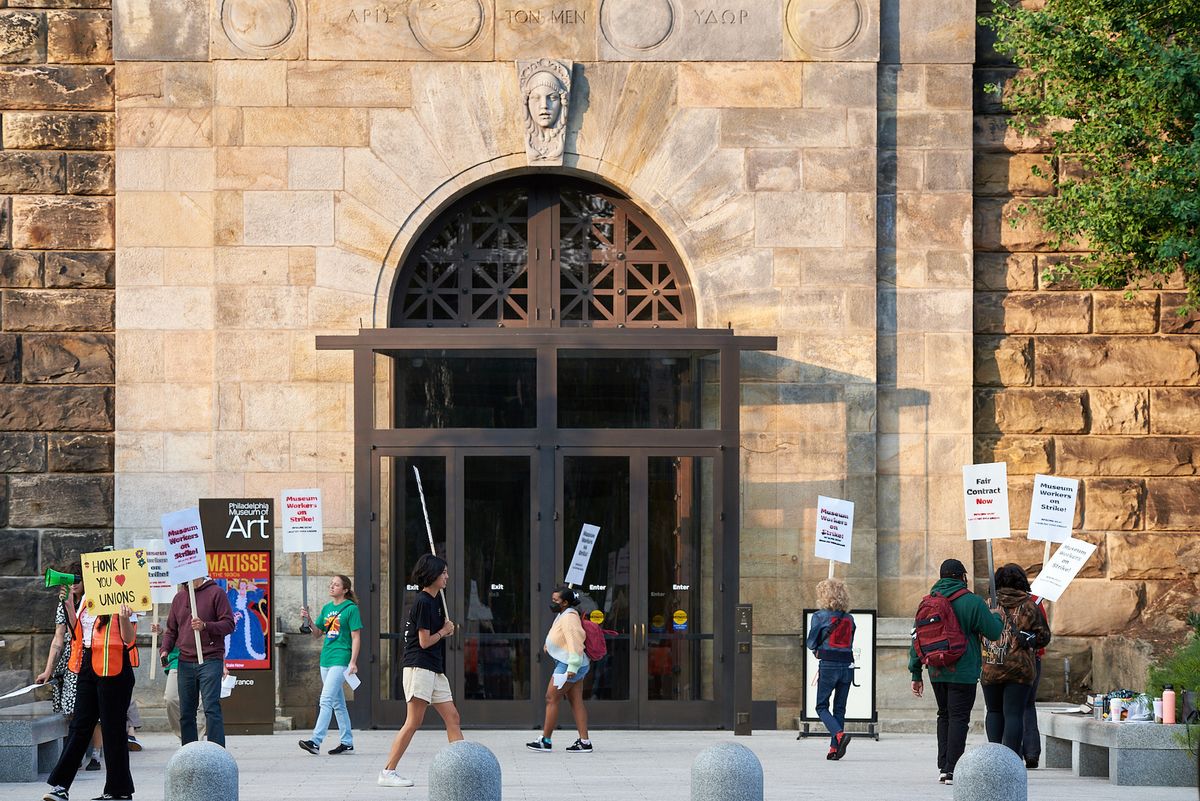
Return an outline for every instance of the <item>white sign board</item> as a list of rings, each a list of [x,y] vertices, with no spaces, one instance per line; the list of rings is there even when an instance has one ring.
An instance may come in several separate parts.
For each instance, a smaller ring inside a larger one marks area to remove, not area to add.
[[[1077,479],[1044,476],[1039,474],[1035,478],[1028,528],[1028,539],[1060,543],[1070,538],[1072,531],[1079,483]]]
[[[1070,538],[1061,544],[1049,562],[1045,566],[1031,585],[1032,594],[1056,603],[1068,585],[1074,579],[1097,548],[1095,544],[1081,540]]]
[[[144,549],[149,574],[151,601],[155,604],[168,604],[172,602],[176,591],[175,585],[171,580],[167,555],[163,540],[147,540],[136,545]]]
[[[818,496],[815,557],[849,564],[851,560],[851,549],[854,514],[854,502],[823,496]]]
[[[1010,531],[1006,463],[997,463],[963,466],[963,482],[965,498],[965,521],[968,540],[986,540],[1010,537]]]
[[[564,581],[571,585],[584,583],[584,577],[600,527],[590,524],[583,524],[577,545]]]
[[[284,490],[282,498],[283,520],[283,553],[323,552],[323,521],[321,489],[308,489]]]
[[[208,576],[208,570],[203,536],[198,508],[194,507],[160,516],[165,548],[167,555],[170,580],[173,584],[177,584]]]
[[[847,699],[846,720],[872,722],[877,719],[875,713],[875,669],[876,615],[875,611],[853,610],[853,614],[856,628],[853,643],[854,685],[850,688]],[[816,709],[819,662],[812,652],[804,649],[805,659],[804,676],[807,680],[804,693],[804,703],[801,716],[803,720],[815,721],[819,720]],[[806,640],[815,610],[804,610],[804,639]]]

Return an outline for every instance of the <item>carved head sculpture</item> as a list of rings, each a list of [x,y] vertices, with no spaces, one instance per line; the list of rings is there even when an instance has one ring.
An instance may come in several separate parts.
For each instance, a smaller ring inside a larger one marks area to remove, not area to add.
[[[569,107],[571,76],[570,67],[567,63],[548,59],[539,59],[532,62],[525,62],[520,65],[520,85],[527,138],[527,153],[531,162],[546,162],[561,163],[565,142],[565,130]]]

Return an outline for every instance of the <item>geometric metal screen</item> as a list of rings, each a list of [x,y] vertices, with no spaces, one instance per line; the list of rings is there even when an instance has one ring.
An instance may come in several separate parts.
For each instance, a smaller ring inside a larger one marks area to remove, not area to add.
[[[398,276],[392,312],[392,327],[600,327],[677,328],[695,325],[695,307],[680,259],[659,229],[626,198],[596,185],[568,179],[549,180],[539,177],[513,180],[485,187],[466,197],[436,220],[419,240]]]

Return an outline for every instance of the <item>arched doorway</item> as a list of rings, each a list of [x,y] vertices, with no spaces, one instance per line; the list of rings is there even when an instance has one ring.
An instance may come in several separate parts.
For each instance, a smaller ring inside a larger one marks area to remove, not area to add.
[[[406,583],[413,562],[429,548],[417,482],[419,472],[436,549],[451,562],[450,612],[460,631],[449,643],[448,668],[458,705],[471,725],[530,727],[539,721],[551,663],[540,650],[551,616],[543,603],[568,570],[584,524],[600,528],[580,590],[583,612],[611,631],[608,658],[594,667],[584,685],[594,726],[715,727],[732,725],[732,615],[737,596],[738,351],[774,348],[774,340],[696,328],[695,300],[682,261],[661,229],[627,198],[605,186],[541,174],[488,184],[467,195],[429,222],[397,271],[387,329],[361,331],[357,337],[319,337],[318,347],[355,350],[356,514],[355,573],[370,595],[363,600],[368,670],[355,712],[375,725],[398,726],[405,716],[400,664],[404,615],[417,588]]]

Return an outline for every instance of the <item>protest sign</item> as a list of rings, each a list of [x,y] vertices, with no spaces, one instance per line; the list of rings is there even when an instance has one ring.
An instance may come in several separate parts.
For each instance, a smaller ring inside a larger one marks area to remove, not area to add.
[[[170,604],[175,596],[176,587],[171,579],[167,554],[163,540],[149,540],[137,543],[144,551],[147,563],[151,600],[153,604]]]
[[[203,535],[198,507],[161,515],[161,524],[171,583],[178,584],[208,576]]]
[[[143,611],[151,609],[151,596],[145,551],[140,548],[117,551],[102,551],[80,555],[87,610],[95,616],[118,613],[122,605],[127,605],[135,611]]]
[[[1032,583],[1031,588],[1032,594],[1057,603],[1063,592],[1097,548],[1095,544],[1073,538],[1069,538],[1062,544]]]
[[[319,552],[323,550],[323,522],[321,489],[307,489],[285,490],[282,495],[283,517],[283,553]]]
[[[569,585],[584,583],[584,577],[600,527],[584,523],[571,561],[570,567],[564,580]]]
[[[965,520],[968,540],[985,540],[1010,537],[1010,531],[1006,463],[997,463],[963,466],[963,482],[965,498]]]
[[[1045,476],[1038,474],[1035,478],[1028,528],[1028,539],[1059,543],[1069,540],[1072,531],[1079,483],[1078,479]]]
[[[849,564],[851,560],[851,552],[854,512],[854,502],[823,496],[818,496],[815,557]]]

